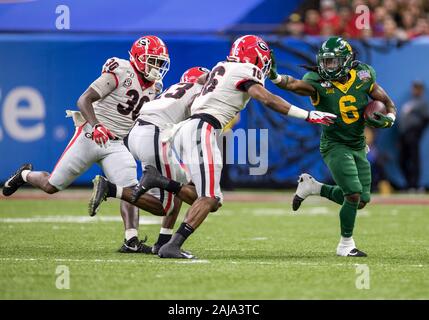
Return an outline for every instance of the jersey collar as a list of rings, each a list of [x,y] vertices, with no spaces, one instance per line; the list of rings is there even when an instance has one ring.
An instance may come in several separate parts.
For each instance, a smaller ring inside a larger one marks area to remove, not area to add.
[[[350,74],[350,78],[347,82],[343,84],[337,81],[332,81],[332,84],[336,86],[338,89],[344,93],[348,93],[347,92],[353,84],[356,79],[356,71],[355,69],[351,69],[349,73]]]

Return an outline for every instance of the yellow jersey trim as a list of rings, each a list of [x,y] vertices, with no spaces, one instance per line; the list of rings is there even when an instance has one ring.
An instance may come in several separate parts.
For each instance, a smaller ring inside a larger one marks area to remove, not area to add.
[[[343,84],[337,81],[332,81],[332,84],[336,86],[338,89],[344,93],[348,93],[347,92],[352,86],[356,79],[356,71],[357,70],[353,69],[348,73],[350,74],[350,78],[347,82]]]

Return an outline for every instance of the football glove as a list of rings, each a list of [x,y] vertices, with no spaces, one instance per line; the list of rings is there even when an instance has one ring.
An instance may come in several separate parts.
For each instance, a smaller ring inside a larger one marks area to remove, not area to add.
[[[327,125],[328,126],[334,123],[334,120],[338,117],[335,115],[330,113],[312,110],[314,111],[309,111],[306,121],[312,123]]]
[[[394,123],[394,119],[392,119],[389,115],[385,115],[379,112],[374,112],[374,114],[377,118],[370,117],[366,119],[366,124],[371,127],[376,128],[388,128],[392,127]]]
[[[274,80],[277,79],[278,76],[276,63],[274,54],[273,50],[270,50],[271,65],[269,74],[269,78],[270,80]]]
[[[92,140],[100,146],[102,147],[106,147],[106,143],[110,140],[108,139],[114,139],[115,135],[108,130],[103,124],[97,123],[99,124],[94,125],[92,133]]]

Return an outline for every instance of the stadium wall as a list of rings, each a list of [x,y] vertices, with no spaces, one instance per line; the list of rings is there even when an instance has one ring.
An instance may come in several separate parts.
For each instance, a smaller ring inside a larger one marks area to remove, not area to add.
[[[76,109],[76,102],[79,96],[98,75],[105,60],[112,56],[127,58],[129,47],[137,36],[63,35],[25,35],[1,34],[0,39],[0,60],[2,64],[0,75],[0,150],[1,156],[0,181],[4,181],[21,163],[32,162],[36,169],[51,171],[74,132],[72,121],[65,118],[65,109]],[[313,174],[320,179],[329,179],[329,175],[318,152],[319,128],[291,119],[285,119],[252,102],[242,114],[236,128],[269,128],[269,166],[267,175],[251,176],[247,174],[250,165],[235,165],[228,168],[229,178],[232,186],[264,187],[287,186],[295,183],[297,175],[304,170]],[[421,39],[408,43],[393,43],[382,40],[373,40],[366,42],[354,42],[353,46],[359,53],[359,59],[373,65],[377,71],[378,82],[391,94],[399,108],[408,97],[411,81],[418,78],[429,84],[429,66],[426,61],[429,54],[429,39]],[[171,55],[171,69],[164,80],[164,88],[177,81],[184,70],[192,66],[199,65],[210,68],[227,55],[232,40],[227,36],[163,36]],[[322,39],[318,38],[299,39],[267,37],[278,56],[279,71],[301,77],[305,71],[298,65],[313,63],[316,50]],[[385,131],[379,130],[377,134],[376,151],[387,156],[385,171],[389,179],[399,186],[404,186],[404,180],[397,165],[397,128]],[[309,99],[289,94],[276,88],[267,81],[267,87],[293,103],[311,109]],[[94,175],[101,171],[95,166],[77,180],[75,184],[88,184]],[[421,147],[423,160],[429,156],[429,132],[425,134]],[[422,185],[429,186],[429,168],[422,160]]]

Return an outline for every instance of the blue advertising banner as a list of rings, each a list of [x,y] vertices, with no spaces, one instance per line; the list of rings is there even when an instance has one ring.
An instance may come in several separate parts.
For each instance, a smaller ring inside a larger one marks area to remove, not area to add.
[[[37,170],[51,171],[74,132],[73,122],[65,116],[65,109],[76,109],[76,102],[80,95],[99,74],[105,61],[112,56],[128,59],[128,51],[132,43],[138,36],[47,35],[14,35],[2,34],[0,38],[0,59],[2,66],[0,73],[0,150],[1,156],[0,181],[4,181],[22,163],[31,162]],[[228,167],[230,182],[236,186],[284,186],[294,184],[299,173],[305,170],[320,179],[329,180],[329,174],[318,152],[320,128],[275,114],[253,100],[243,112],[235,128],[251,129],[262,128],[269,129],[268,140],[268,167],[266,175],[248,176],[249,167],[255,167],[255,163]],[[399,108],[409,97],[411,82],[417,78],[429,84],[429,66],[426,61],[429,54],[429,40],[423,39],[400,45],[383,41],[356,42],[352,44],[359,53],[359,59],[374,66],[377,72],[377,80],[390,94]],[[171,68],[164,80],[164,88],[177,81],[183,71],[192,66],[202,66],[210,68],[227,56],[232,41],[229,37],[207,36],[172,36],[163,38],[169,48],[171,59]],[[316,38],[292,39],[294,38],[267,38],[276,53],[280,72],[302,77],[305,71],[300,64],[314,64],[316,50],[323,40]],[[375,147],[378,152],[386,155],[385,171],[387,178],[400,187],[405,183],[398,166],[397,127],[389,130],[377,130]],[[310,109],[311,105],[308,98],[294,95],[278,89],[267,80],[267,87],[294,104]],[[77,184],[88,184],[99,169],[95,166],[77,180]],[[429,135],[428,131],[421,142],[422,158],[428,158]],[[422,185],[429,185],[429,168],[422,162]],[[262,132],[258,131],[255,139],[260,142]],[[413,57],[413,63],[403,63]]]

